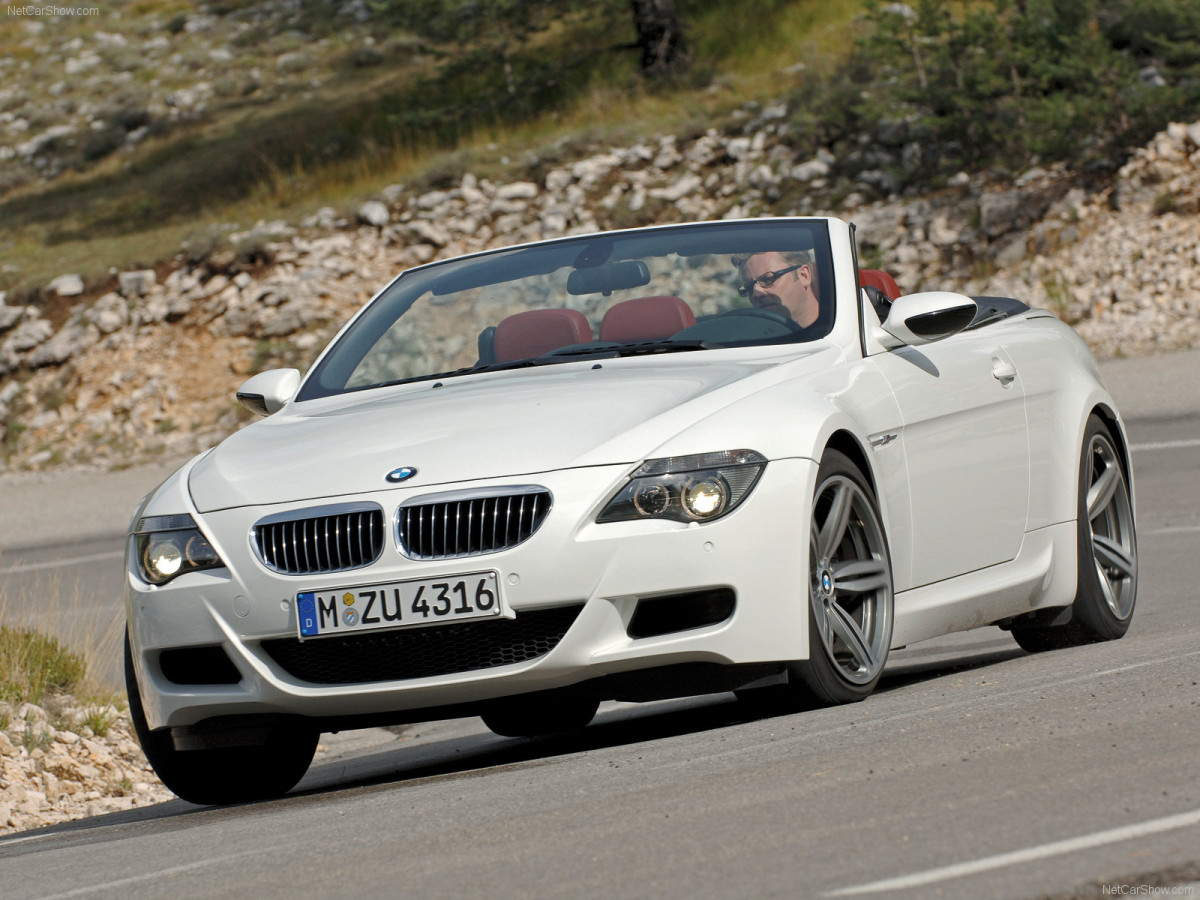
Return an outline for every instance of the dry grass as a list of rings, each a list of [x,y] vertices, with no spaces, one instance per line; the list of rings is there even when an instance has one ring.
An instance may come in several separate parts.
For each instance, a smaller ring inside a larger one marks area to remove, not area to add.
[[[0,290],[33,291],[63,272],[78,272],[100,291],[110,268],[143,267],[173,257],[188,236],[235,222],[243,230],[261,219],[296,221],[325,205],[350,214],[358,203],[392,182],[419,184],[469,171],[499,180],[526,176],[528,160],[566,142],[622,143],[673,132],[697,132],[720,123],[747,100],[767,101],[788,93],[810,73],[827,71],[848,53],[862,0],[827,0],[823,3],[745,0],[734,10],[724,3],[697,3],[688,24],[694,70],[675,85],[647,86],[636,72],[635,53],[605,50],[621,33],[594,33],[582,18],[568,18],[535,37],[526,51],[534,57],[575,61],[562,47],[590,48],[585,65],[566,65],[544,108],[494,109],[465,114],[481,102],[469,75],[445,80],[436,54],[402,54],[403,62],[329,77],[316,92],[282,91],[270,104],[217,103],[208,121],[145,139],[132,154],[115,153],[82,172],[67,172],[47,184],[34,184],[9,192],[0,211],[0,232],[10,269],[0,273]],[[131,15],[158,17],[193,6],[173,0],[140,0],[125,7]],[[24,28],[0,20],[0,42],[18,43]],[[458,113],[422,119],[423,101]],[[320,143],[355,149],[325,155]],[[70,34],[95,25],[69,23]],[[330,46],[339,53],[344,36],[336,36]]]
[[[0,576],[0,699],[13,704],[28,702],[39,705],[46,696],[56,693],[71,693],[88,708],[96,708],[96,725],[105,728],[103,709],[110,705],[124,706],[120,665],[124,623],[123,609],[87,603],[81,581],[66,579],[56,572],[19,580],[9,576]]]

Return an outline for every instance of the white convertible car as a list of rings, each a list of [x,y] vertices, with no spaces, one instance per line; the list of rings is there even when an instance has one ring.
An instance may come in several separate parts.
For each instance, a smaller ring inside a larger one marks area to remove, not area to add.
[[[1138,586],[1132,475],[1125,427],[1084,343],[1052,314],[1010,299],[932,292],[901,296],[887,273],[858,269],[852,227],[834,218],[793,218],[692,224],[580,236],[471,255],[404,271],[345,326],[305,376],[290,368],[255,375],[237,393],[241,402],[265,417],[184,466],[142,502],[132,519],[127,556],[127,687],[137,733],[160,778],[181,797],[206,804],[280,795],[309,767],[319,732],[475,714],[500,735],[536,735],[584,727],[604,699],[645,700],[721,691],[830,704],[861,700],[874,689],[891,649],[950,632],[997,624],[1030,651],[1118,638],[1128,629]]]

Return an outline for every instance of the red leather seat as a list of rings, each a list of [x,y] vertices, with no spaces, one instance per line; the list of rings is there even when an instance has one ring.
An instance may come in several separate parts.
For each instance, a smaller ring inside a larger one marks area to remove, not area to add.
[[[896,300],[902,293],[894,279],[890,274],[882,270],[859,269],[859,279],[861,287],[875,287],[882,291],[889,300]]]
[[[626,342],[666,338],[696,323],[695,315],[687,303],[678,297],[670,295],[660,295],[622,301],[609,309],[605,314],[600,327],[600,341]]]
[[[536,357],[555,349],[592,340],[591,328],[585,316],[577,310],[565,309],[544,309],[524,311],[505,318],[496,326],[493,342],[496,363],[531,357]]]

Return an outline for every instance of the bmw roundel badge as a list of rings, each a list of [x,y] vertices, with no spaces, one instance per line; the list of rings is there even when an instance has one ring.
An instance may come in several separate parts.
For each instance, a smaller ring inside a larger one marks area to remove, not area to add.
[[[408,480],[412,478],[416,475],[418,470],[414,467],[405,466],[396,469],[390,472],[386,476],[386,481],[393,483],[400,483]]]

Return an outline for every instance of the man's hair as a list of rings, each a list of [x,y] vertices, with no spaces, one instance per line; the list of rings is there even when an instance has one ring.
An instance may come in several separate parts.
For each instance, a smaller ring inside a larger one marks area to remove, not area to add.
[[[813,255],[807,250],[790,250],[788,251],[777,251],[782,258],[790,265],[805,265],[814,266]],[[757,251],[752,253],[738,254],[731,257],[731,262],[737,269],[740,275],[744,276],[744,267],[752,257],[768,251]]]

